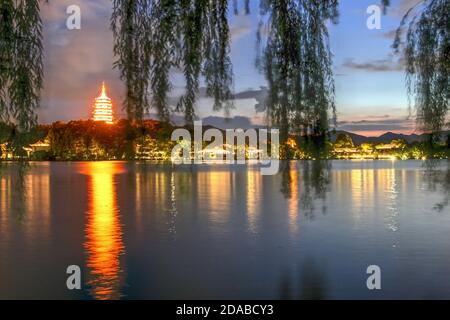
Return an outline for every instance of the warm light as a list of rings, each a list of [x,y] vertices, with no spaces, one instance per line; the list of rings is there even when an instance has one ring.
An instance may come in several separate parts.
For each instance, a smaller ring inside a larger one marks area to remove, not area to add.
[[[287,141],[287,144],[292,148],[296,148],[297,145],[295,140],[291,138],[290,137]]]
[[[85,248],[87,253],[87,266],[89,270],[89,277],[87,282],[90,287],[90,291],[93,298],[101,300],[114,299],[120,299],[121,279],[121,274],[122,270],[121,266],[120,257],[124,252],[124,246],[122,236],[118,205],[117,204],[117,193],[114,178],[115,175],[121,172],[121,166],[115,163],[103,162],[92,163],[84,164],[81,173],[88,175],[88,207]]]
[[[299,196],[299,178],[297,168],[294,166],[293,168],[290,163],[290,169],[289,173],[290,177],[290,196],[288,202],[289,226],[290,231],[294,234],[297,233],[299,227],[298,222],[298,218]]]
[[[93,108],[94,108],[92,117],[94,121],[101,121],[110,124],[112,124],[114,119],[113,118],[112,101],[106,94],[106,89],[105,84],[103,81],[101,95],[95,99],[94,105]]]

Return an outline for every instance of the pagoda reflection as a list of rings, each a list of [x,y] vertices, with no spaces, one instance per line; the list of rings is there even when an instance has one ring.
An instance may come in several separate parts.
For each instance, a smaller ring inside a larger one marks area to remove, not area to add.
[[[114,176],[122,171],[122,164],[106,162],[99,162],[97,163],[87,163],[83,164],[82,172],[88,176],[88,205],[85,248],[87,256],[87,265],[89,272],[87,284],[90,288],[90,293],[93,298],[100,300],[118,299],[121,297],[122,277],[122,271],[120,257],[124,252],[124,248],[120,220],[120,214],[117,203],[117,193],[115,183]]]

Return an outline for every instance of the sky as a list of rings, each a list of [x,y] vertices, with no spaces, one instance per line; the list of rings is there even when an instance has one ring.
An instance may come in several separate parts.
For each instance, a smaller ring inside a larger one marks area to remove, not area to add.
[[[419,0],[394,0],[392,6],[381,19],[381,29],[368,29],[366,22],[369,16],[366,11],[370,5],[378,4],[380,0],[340,0],[340,22],[336,25],[330,24],[330,43],[333,56],[333,68],[336,83],[337,129],[349,131],[368,136],[377,136],[388,131],[407,134],[417,132],[413,118],[409,109],[402,61],[393,53],[392,45],[395,31],[403,14]],[[117,69],[113,69],[113,37],[109,27],[112,5],[110,0],[61,0],[42,4],[45,55],[44,66],[45,78],[41,106],[38,113],[40,123],[90,118],[93,99],[99,95],[102,81],[106,82],[109,96],[114,100],[116,115],[126,117],[121,108],[125,97],[123,85]],[[230,114],[232,121],[226,121],[223,111],[212,112],[212,99],[204,97],[198,99],[196,113],[205,123],[225,127],[237,127],[244,128],[265,123],[265,115],[263,111],[266,82],[264,77],[254,67],[258,6],[259,0],[250,0],[252,14],[234,16],[231,7],[229,12],[231,35],[231,54],[234,76],[235,107]],[[69,16],[66,12],[69,5],[78,5],[81,10],[81,30],[67,30],[66,21]],[[183,86],[176,73],[171,75],[174,85],[173,102]],[[243,0],[239,9],[243,12]]]

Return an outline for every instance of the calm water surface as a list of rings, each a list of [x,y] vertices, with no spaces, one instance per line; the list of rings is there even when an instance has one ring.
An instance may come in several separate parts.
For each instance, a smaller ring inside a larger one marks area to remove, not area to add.
[[[214,165],[186,166],[117,162],[31,163],[27,166],[3,163],[0,168],[0,298],[123,299],[216,299],[403,298],[450,298],[450,170],[447,161],[430,163],[421,161],[335,161],[331,162],[286,162],[277,176],[262,176],[257,165],[238,166]],[[80,265],[82,272],[83,291],[66,290],[66,268],[70,265]],[[380,265],[382,272],[382,291],[369,291],[366,287],[366,268],[370,265]]]

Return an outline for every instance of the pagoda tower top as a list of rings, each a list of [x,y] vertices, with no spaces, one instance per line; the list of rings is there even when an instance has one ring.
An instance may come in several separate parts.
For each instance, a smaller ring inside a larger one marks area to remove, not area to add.
[[[112,101],[106,94],[106,89],[105,82],[102,82],[101,94],[99,97],[95,98],[93,108],[92,119],[95,121],[101,121],[110,124],[114,122]]]
[[[103,80],[102,85],[101,97],[107,97],[106,94],[106,90],[105,83]]]

